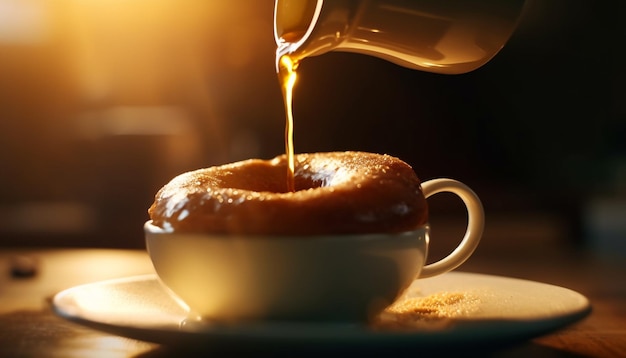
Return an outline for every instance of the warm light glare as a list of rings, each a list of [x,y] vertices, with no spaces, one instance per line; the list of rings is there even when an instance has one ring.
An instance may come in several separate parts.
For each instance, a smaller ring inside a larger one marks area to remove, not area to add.
[[[139,351],[141,357],[141,351],[148,352],[153,348],[149,343],[133,340],[127,338],[115,336],[104,336],[96,335],[83,337],[83,335],[71,338],[68,344],[73,348],[70,356],[75,357],[83,357],[122,358],[131,357],[129,351],[133,352],[132,356],[136,356]]]
[[[6,43],[13,44],[34,44],[42,42],[45,38],[49,29],[48,7],[46,1],[42,0],[0,0],[0,44]]]
[[[76,72],[86,97],[95,100],[106,97],[115,96],[124,101],[141,102],[159,102],[162,98],[168,82],[176,82],[179,78],[198,77],[202,74],[196,72],[203,64],[192,61],[201,58],[198,52],[205,24],[213,9],[214,2],[191,2],[184,6],[177,6],[176,2],[163,0],[151,1],[140,0],[132,1],[89,1],[71,0],[67,7],[67,37],[74,55]]]
[[[426,62],[421,63],[425,66],[430,67],[444,67],[444,65],[436,63]]]

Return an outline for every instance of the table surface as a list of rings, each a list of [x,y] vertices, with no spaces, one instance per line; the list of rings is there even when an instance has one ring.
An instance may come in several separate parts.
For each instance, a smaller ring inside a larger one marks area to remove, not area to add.
[[[97,331],[67,321],[55,315],[50,308],[50,299],[57,292],[76,285],[105,279],[123,277],[154,272],[147,254],[140,250],[88,249],[0,249],[0,357],[68,357],[81,356],[144,357],[164,357],[189,355],[183,347],[164,346],[120,337]],[[519,344],[503,347],[484,348],[487,352],[480,352],[480,356],[512,357],[531,356],[564,357],[626,357],[626,281],[623,277],[626,267],[623,258],[598,257],[587,253],[562,250],[549,250],[540,254],[522,252],[475,255],[460,270],[528,279],[570,288],[588,297],[593,307],[592,313],[583,320],[559,331]],[[265,353],[306,356],[308,352],[259,352],[252,348],[248,351],[237,352],[241,357],[251,353],[257,356]],[[232,356],[235,352],[212,352],[214,356]],[[393,352],[413,355],[419,352]]]

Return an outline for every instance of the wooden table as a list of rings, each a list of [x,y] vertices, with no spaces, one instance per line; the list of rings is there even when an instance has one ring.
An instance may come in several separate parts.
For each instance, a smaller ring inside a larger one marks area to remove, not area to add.
[[[80,249],[39,249],[33,250],[5,249],[0,252],[0,357],[164,357],[190,355],[183,348],[162,346],[120,337],[85,328],[57,317],[50,309],[50,298],[58,291],[79,284],[139,274],[154,273],[146,252],[135,250]],[[626,281],[624,277],[626,266],[621,258],[609,259],[578,252],[555,250],[540,254],[519,252],[501,253],[479,252],[462,267],[464,271],[503,275],[540,281],[570,288],[588,296],[593,306],[593,312],[584,320],[562,330],[518,345],[488,349],[475,354],[481,356],[514,357],[539,356],[546,357],[626,357]],[[419,352],[387,352],[396,355],[416,356]],[[308,352],[282,352],[289,356],[306,356]],[[213,356],[232,356],[232,352],[212,352]],[[252,351],[256,356],[265,353]],[[369,352],[355,352],[363,355]]]

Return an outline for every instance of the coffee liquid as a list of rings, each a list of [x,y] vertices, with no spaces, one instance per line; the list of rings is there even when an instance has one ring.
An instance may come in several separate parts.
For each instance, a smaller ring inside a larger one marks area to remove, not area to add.
[[[287,178],[287,190],[291,192],[295,191],[294,177],[295,165],[293,138],[293,111],[292,107],[293,101],[293,90],[297,77],[296,71],[299,63],[293,59],[288,55],[281,55],[278,59],[278,76],[282,91],[286,116],[285,137],[285,147],[288,165]]]

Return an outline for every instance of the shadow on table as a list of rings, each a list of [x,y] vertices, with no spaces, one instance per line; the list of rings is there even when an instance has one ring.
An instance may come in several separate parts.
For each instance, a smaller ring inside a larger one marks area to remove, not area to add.
[[[326,346],[322,348],[316,347],[292,347],[286,346],[260,347],[256,346],[226,347],[205,347],[199,348],[163,346],[144,352],[135,357],[140,358],[191,357],[195,356],[220,357],[247,357],[251,356],[264,357],[318,357],[326,355],[337,356],[384,357],[415,357],[429,355],[441,357],[553,357],[584,357],[581,355],[546,346],[530,341],[531,342],[503,343],[495,343],[489,346],[478,346],[470,347],[464,346],[459,348],[451,347],[444,348],[420,347],[381,347],[364,350],[357,347],[340,347]]]
[[[440,343],[429,347],[405,347],[393,345],[370,347],[365,350],[354,346],[347,347],[339,345],[309,346],[282,344],[257,344],[253,343],[237,346],[232,344],[232,339],[223,345],[199,346],[163,346],[108,334],[86,328],[61,319],[45,308],[41,310],[26,310],[0,315],[0,355],[9,357],[26,356],[90,356],[94,354],[99,356],[118,355],[140,358],[191,357],[198,356],[221,357],[245,357],[253,355],[259,357],[317,357],[327,355],[340,355],[411,357],[422,356],[426,354],[439,356],[521,357],[583,357],[576,354],[542,345],[533,341],[522,340],[514,342],[501,342],[485,345],[454,347],[442,347]]]

